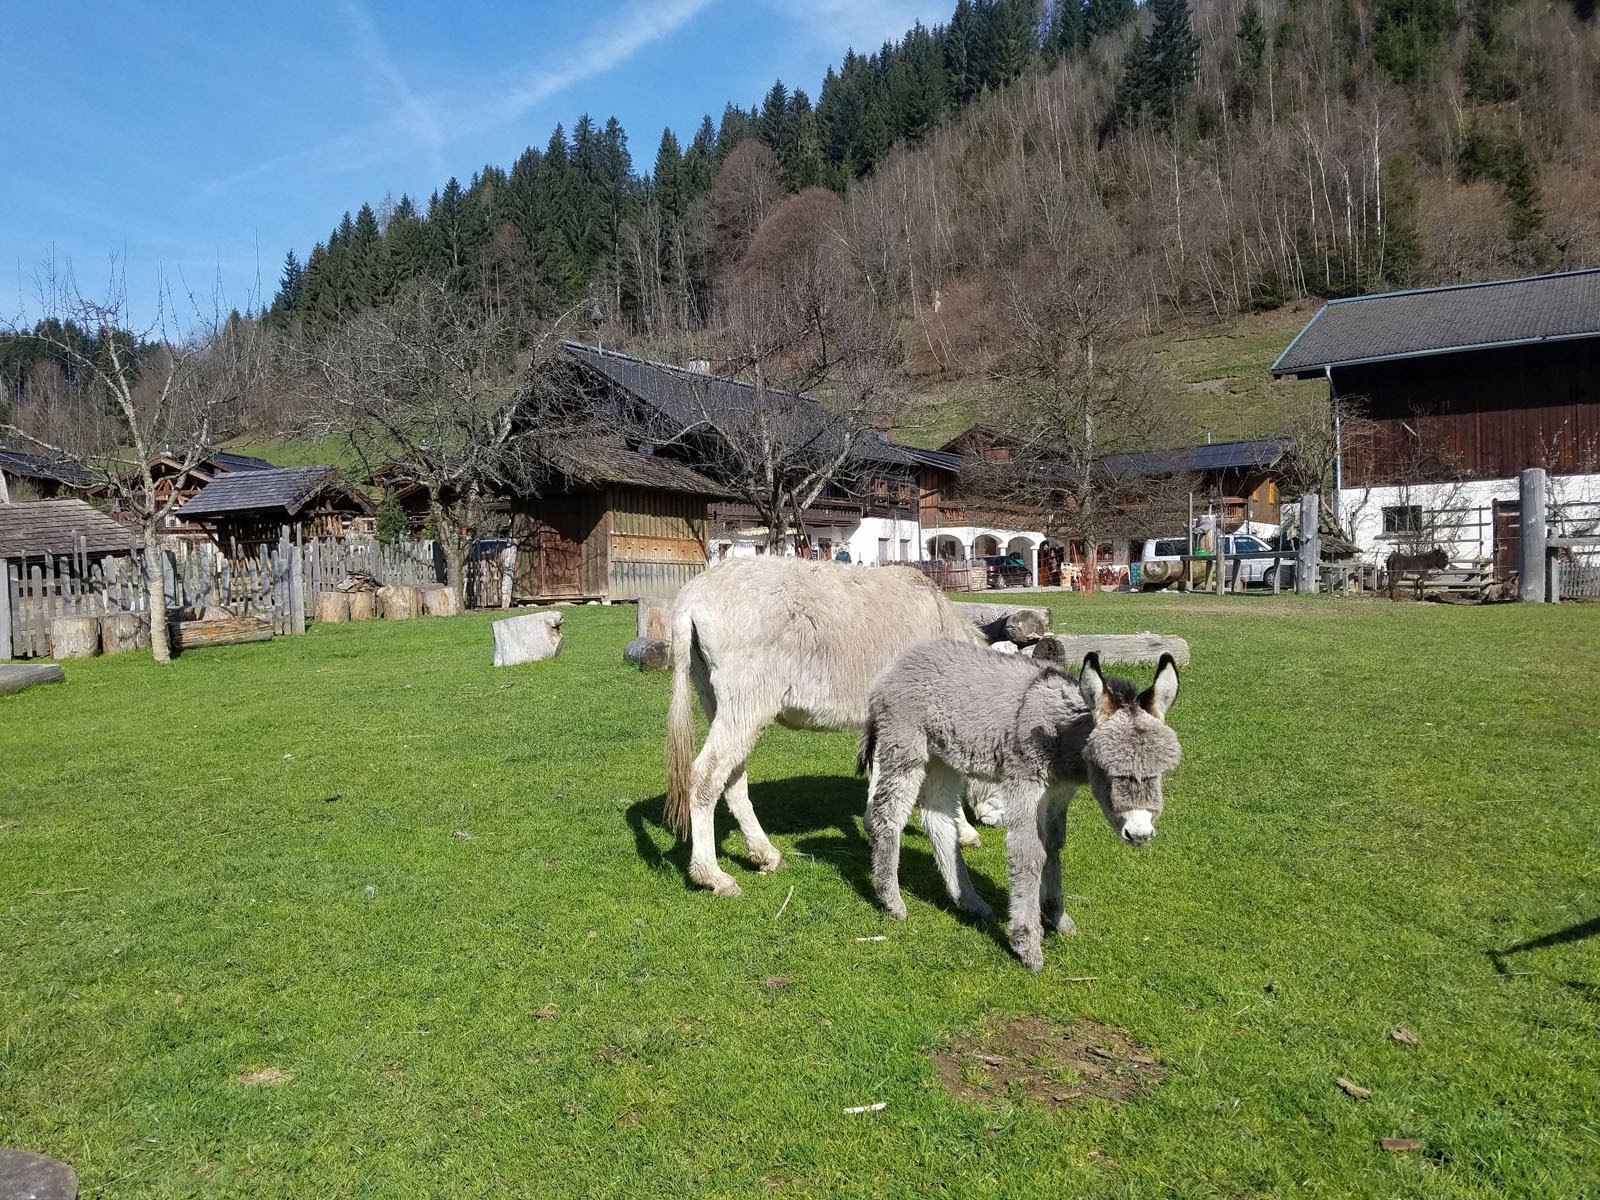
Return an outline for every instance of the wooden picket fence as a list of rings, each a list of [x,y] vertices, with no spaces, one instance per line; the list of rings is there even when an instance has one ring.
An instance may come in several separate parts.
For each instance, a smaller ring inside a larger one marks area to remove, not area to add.
[[[162,571],[166,606],[171,617],[219,614],[268,618],[276,634],[304,633],[307,598],[336,587],[350,575],[368,574],[380,585],[422,585],[441,581],[444,573],[440,553],[432,540],[391,544],[321,540],[299,545],[284,535],[275,543],[229,545],[226,550],[209,543],[189,543],[177,551],[162,551]],[[149,611],[143,554],[91,558],[81,547],[71,553],[4,561],[0,592],[0,659],[50,656],[51,629],[54,619]]]

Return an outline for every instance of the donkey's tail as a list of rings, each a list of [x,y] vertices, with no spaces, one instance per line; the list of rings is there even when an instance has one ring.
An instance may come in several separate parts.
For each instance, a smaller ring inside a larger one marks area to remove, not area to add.
[[[870,714],[859,743],[856,767],[857,774],[864,775],[869,772],[875,753],[877,733],[875,716]]]
[[[691,684],[691,658],[695,650],[695,632],[692,614],[686,605],[674,609],[672,628],[673,691],[669,709],[665,750],[667,791],[664,814],[668,826],[681,838],[689,834],[694,747]]]

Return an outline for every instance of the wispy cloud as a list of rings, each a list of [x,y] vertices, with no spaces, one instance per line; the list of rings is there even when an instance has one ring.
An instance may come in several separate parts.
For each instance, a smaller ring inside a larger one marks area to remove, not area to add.
[[[631,0],[597,32],[560,56],[559,65],[532,66],[501,74],[493,85],[448,103],[424,98],[411,89],[381,39],[369,13],[358,0],[345,0],[343,7],[364,61],[389,87],[400,104],[400,113],[345,133],[325,143],[269,158],[206,185],[201,193],[212,198],[252,181],[291,169],[305,175],[326,174],[391,161],[422,149],[437,155],[449,141],[515,121],[540,104],[585,81],[618,68],[646,47],[676,32],[711,4],[714,0]]]
[[[445,140],[441,125],[431,107],[412,89],[395,62],[366,5],[359,0],[342,0],[339,7],[350,29],[357,52],[363,64],[380,82],[397,104],[417,142],[430,150],[438,150]]]
[[[841,57],[846,45],[861,53],[874,53],[887,40],[897,40],[919,19],[927,26],[947,21],[955,5],[953,0],[777,0],[779,7],[817,39],[838,50]]]

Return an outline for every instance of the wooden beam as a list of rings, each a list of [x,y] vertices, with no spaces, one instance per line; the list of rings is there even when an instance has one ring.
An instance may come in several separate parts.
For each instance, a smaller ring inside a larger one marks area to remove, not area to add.
[[[14,693],[36,684],[63,681],[65,677],[62,667],[55,664],[0,664],[0,694]]]
[[[1518,601],[1542,603],[1546,600],[1545,566],[1547,527],[1546,500],[1546,472],[1541,468],[1527,468],[1520,476]]]
[[[221,619],[180,622],[170,622],[173,649],[180,651],[198,647],[223,645],[270,640],[273,635],[272,622],[265,617],[244,616]]]

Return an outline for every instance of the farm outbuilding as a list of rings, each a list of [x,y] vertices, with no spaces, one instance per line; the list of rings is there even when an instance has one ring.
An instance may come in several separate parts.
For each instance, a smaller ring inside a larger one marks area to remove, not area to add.
[[[1453,562],[1494,560],[1502,577],[1515,568],[1519,472],[1532,466],[1549,470],[1556,524],[1588,528],[1600,521],[1600,269],[1355,298],[1327,303],[1273,365],[1274,376],[1326,377],[1341,432],[1336,498],[1338,519],[1365,553],[1414,553],[1442,547]]]
[[[69,489],[85,489],[94,483],[93,476],[82,466],[70,460],[58,460],[45,455],[0,447],[0,482],[5,485],[2,499],[14,503],[58,498]]]
[[[621,441],[597,439],[569,443],[550,455],[558,477],[552,487],[536,497],[508,497],[511,531],[517,554],[512,590],[517,601],[624,600],[671,595],[707,566],[708,502],[727,496],[717,484],[680,463],[630,447]]]
[[[104,592],[116,575],[115,560],[129,558],[134,552],[134,533],[80,499],[62,499],[0,505],[0,658],[49,654],[50,622],[57,615],[86,613],[85,592]]]
[[[347,482],[335,468],[320,466],[243,471],[217,477],[175,511],[180,520],[204,526],[221,545],[276,542],[286,529],[305,540],[343,537],[354,531],[367,532],[377,507],[371,499]]]

